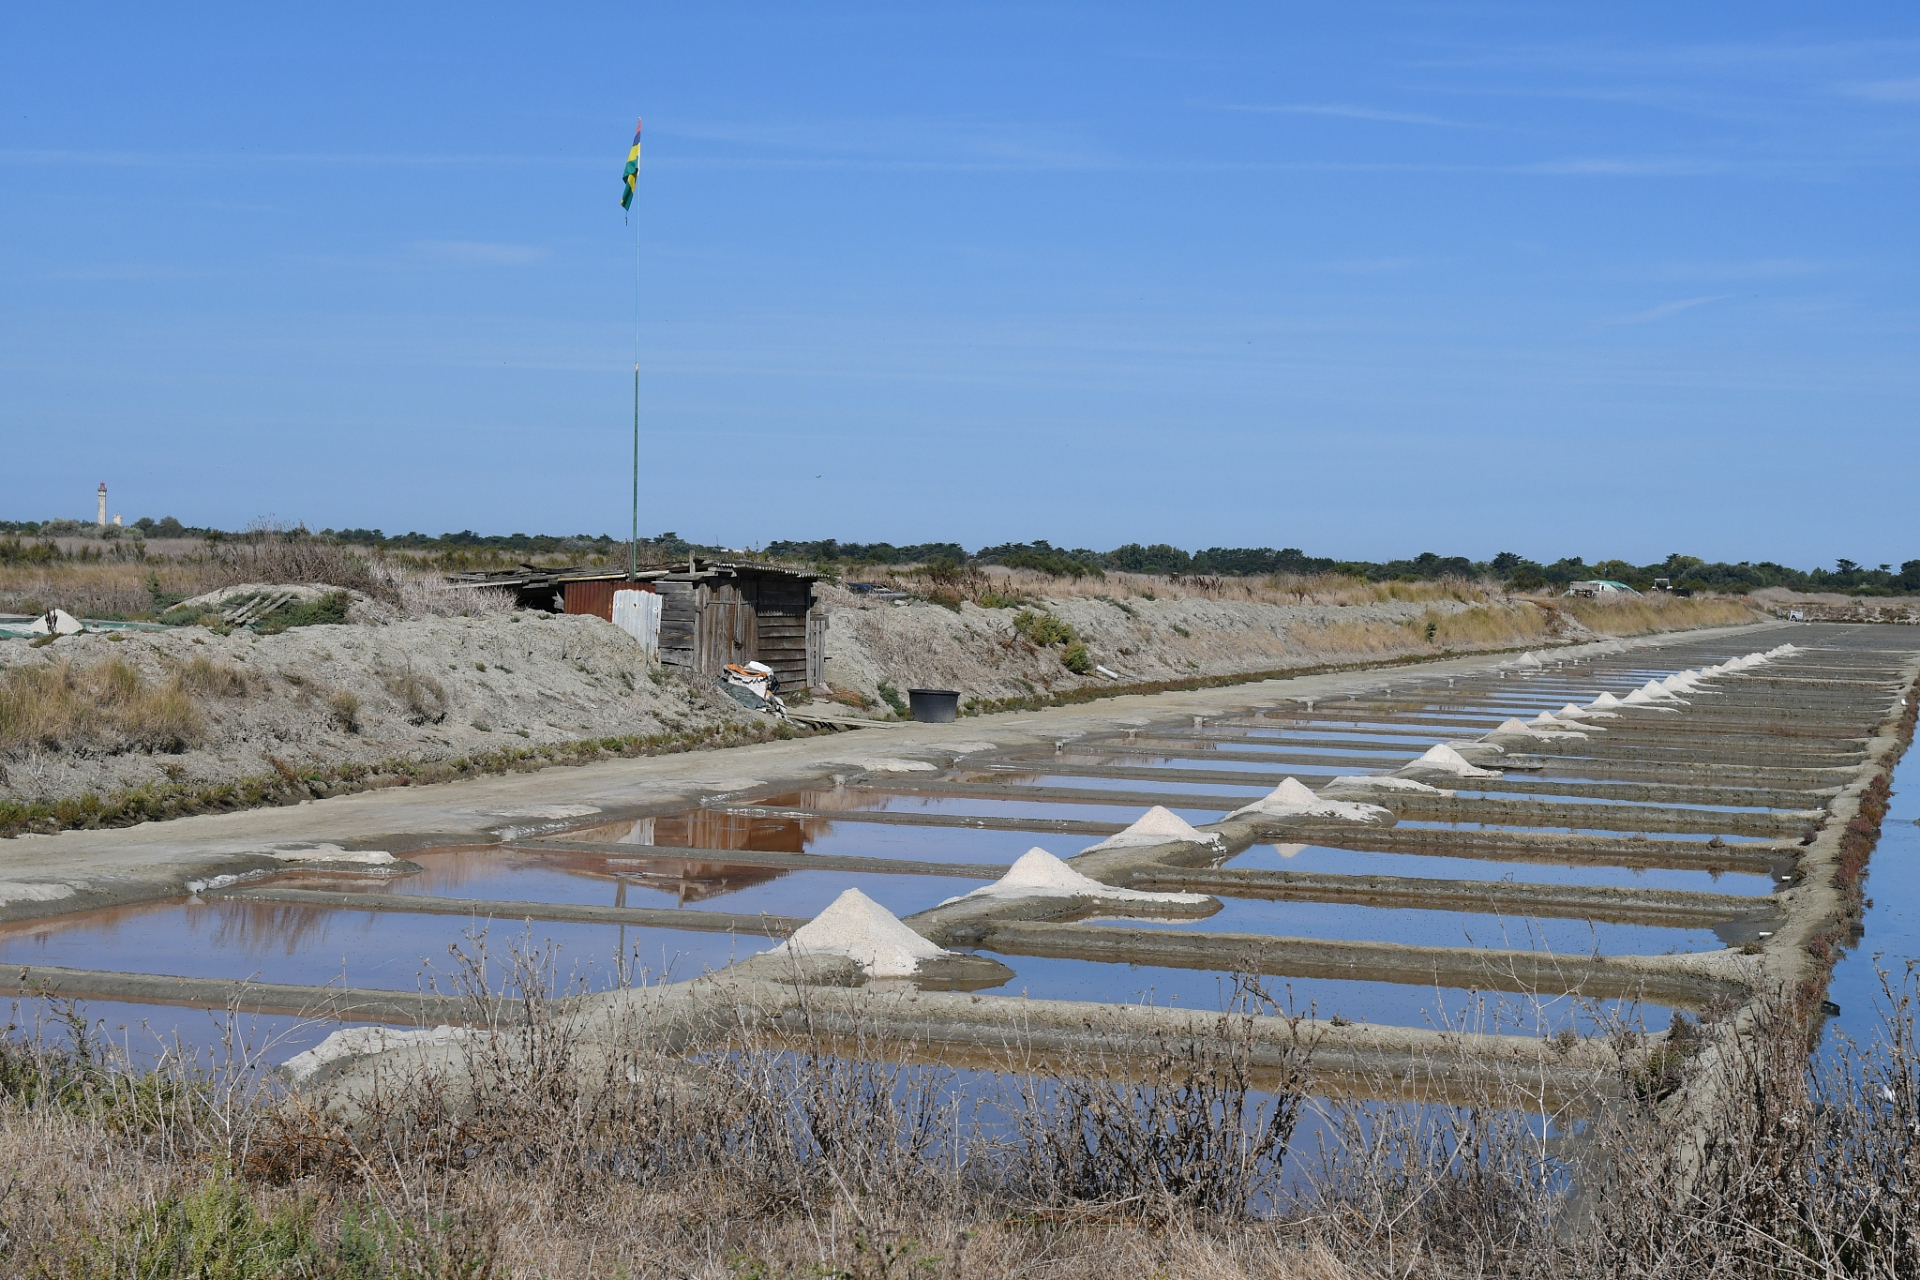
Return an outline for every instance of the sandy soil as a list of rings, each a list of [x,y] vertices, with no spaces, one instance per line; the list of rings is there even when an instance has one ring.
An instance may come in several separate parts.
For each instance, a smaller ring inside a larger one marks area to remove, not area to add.
[[[1920,621],[1920,599],[1912,596],[1852,596],[1840,593],[1801,593],[1782,588],[1767,588],[1753,593],[1752,600],[1775,616],[1786,617],[1790,611],[1799,611],[1807,621]]]
[[[272,773],[274,758],[291,765],[447,760],[502,747],[702,729],[717,723],[761,720],[706,684],[647,666],[635,641],[598,617],[522,613],[507,619],[433,619],[384,625],[311,626],[265,636],[239,631],[223,636],[198,627],[132,634],[120,641],[97,635],[71,636],[38,650],[21,641],[0,642],[0,670],[24,664],[123,659],[156,686],[200,656],[245,677],[230,693],[195,696],[207,729],[202,743],[180,754],[28,751],[0,761],[0,798],[37,801],[163,782],[203,785]],[[343,725],[337,702],[342,693],[358,701],[352,730]]]
[[[1093,660],[1117,673],[1119,678],[1075,676],[1063,664],[1061,646],[1034,646],[1014,630],[1015,609],[986,609],[964,602],[957,611],[921,602],[871,603],[839,588],[819,588],[829,612],[826,675],[828,684],[863,695],[876,704],[869,714],[886,714],[877,686],[953,688],[980,699],[1023,697],[1093,684],[1151,682],[1265,671],[1418,652],[1440,654],[1424,635],[1425,621],[1467,614],[1474,606],[1451,600],[1335,605],[1277,605],[1246,601],[1051,599],[1035,605],[1068,623],[1088,646]],[[1525,603],[1479,608],[1507,625],[1503,643],[1553,642],[1541,610]],[[1596,638],[1575,622],[1552,615],[1553,624],[1567,640]]]

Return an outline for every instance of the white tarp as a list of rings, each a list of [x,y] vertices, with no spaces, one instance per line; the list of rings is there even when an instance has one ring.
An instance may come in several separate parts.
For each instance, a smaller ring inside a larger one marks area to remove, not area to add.
[[[628,589],[618,589],[614,592],[612,621],[638,641],[649,661],[657,659],[661,616],[662,599],[657,593]]]

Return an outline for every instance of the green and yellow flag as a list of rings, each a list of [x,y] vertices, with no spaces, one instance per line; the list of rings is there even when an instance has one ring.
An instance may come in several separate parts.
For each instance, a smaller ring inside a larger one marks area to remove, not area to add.
[[[629,209],[634,195],[640,163],[641,149],[641,121],[637,120],[635,133],[623,174],[623,191],[621,202],[623,210]]]

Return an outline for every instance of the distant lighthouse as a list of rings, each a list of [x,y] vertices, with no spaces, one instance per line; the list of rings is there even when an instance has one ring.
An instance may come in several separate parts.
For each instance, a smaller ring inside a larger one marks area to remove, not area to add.
[[[99,527],[105,528],[108,522],[107,511],[107,486],[103,480],[98,487],[97,523]]]

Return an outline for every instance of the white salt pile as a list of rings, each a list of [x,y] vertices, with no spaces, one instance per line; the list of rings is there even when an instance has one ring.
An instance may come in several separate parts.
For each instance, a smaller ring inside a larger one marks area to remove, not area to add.
[[[1609,692],[1603,692],[1588,704],[1589,708],[1605,710],[1620,707],[1623,702]]]
[[[1390,811],[1375,805],[1324,799],[1292,777],[1288,777],[1270,794],[1237,810],[1230,816],[1253,815],[1272,817],[1303,816],[1320,817],[1359,822],[1377,822],[1393,818]]]
[[[1322,790],[1322,795],[1333,797],[1340,793],[1356,793],[1389,791],[1393,792],[1449,796],[1454,793],[1412,779],[1385,775],[1336,776]]]
[[[1167,893],[1131,890],[1103,883],[1078,872],[1063,860],[1036,846],[1020,857],[999,880],[958,898],[946,899],[947,903],[976,898],[1086,897],[1109,901],[1202,905],[1211,900],[1207,895],[1171,892]]]
[[[828,954],[848,956],[874,977],[911,977],[922,961],[940,958],[951,954],[912,930],[856,888],[849,888],[822,912],[785,941],[762,954]]]
[[[1089,847],[1082,852],[1148,846],[1176,842],[1219,844],[1222,838],[1217,834],[1201,833],[1182,818],[1157,804],[1127,828]]]
[[[1420,757],[1397,772],[1442,772],[1465,778],[1495,778],[1503,776],[1499,771],[1479,768],[1470,764],[1452,747],[1446,744],[1436,744]]]
[[[1529,650],[1517,660],[1516,665],[1522,667],[1539,668],[1544,665],[1541,659]]]
[[[1271,846],[1282,859],[1291,859],[1311,846],[1306,844],[1284,843]]]

